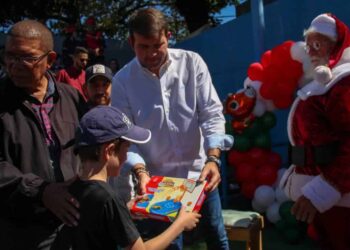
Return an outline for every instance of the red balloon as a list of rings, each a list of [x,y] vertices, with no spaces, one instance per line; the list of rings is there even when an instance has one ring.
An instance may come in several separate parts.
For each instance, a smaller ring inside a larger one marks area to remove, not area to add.
[[[254,147],[247,151],[247,154],[249,163],[255,166],[257,166],[266,161],[269,155],[269,151],[263,149],[258,147]]]
[[[265,164],[265,165],[260,166],[257,170],[256,175],[256,182],[259,186],[262,185],[267,185],[272,186],[275,182],[277,179],[277,170],[274,166]]]
[[[274,99],[273,102],[276,108],[280,109],[284,109],[289,107],[292,103],[293,101],[293,97],[289,95],[285,95],[281,94],[281,95]]]
[[[250,182],[245,182],[241,184],[241,192],[246,198],[253,199],[255,191],[258,186],[254,181],[248,181]]]
[[[288,65],[288,61],[292,60],[291,58],[290,49],[293,43],[292,41],[287,41],[283,43],[282,44],[275,47],[271,50],[272,54],[271,60],[271,64],[280,65]]]
[[[273,87],[273,83],[269,82],[263,82],[260,88],[260,94],[263,98],[268,99],[269,99],[269,100],[273,98],[273,95],[271,90]]]
[[[267,159],[267,163],[272,166],[276,168],[277,169],[279,169],[281,167],[282,163],[282,159],[280,155],[278,153],[274,152],[270,152],[268,155]]]
[[[246,152],[239,151],[232,149],[228,152],[227,157],[227,162],[229,166],[231,166],[235,167],[241,163],[247,162],[248,157]]]
[[[255,177],[256,167],[248,163],[240,163],[236,168],[235,177],[236,181],[240,183],[254,180]]]
[[[272,84],[272,88],[273,86],[274,88],[276,83],[281,81],[281,75],[283,75],[285,70],[286,69],[281,69],[278,65],[272,66],[274,65],[270,65],[270,67],[267,67],[264,71],[264,77],[263,82],[265,83],[263,84],[268,83]],[[271,89],[272,92],[275,89]]]
[[[320,237],[317,232],[313,224],[312,223],[308,225],[307,230],[307,234],[312,240],[317,241],[321,238]]]
[[[264,68],[268,67],[270,65],[271,61],[271,50],[267,50],[266,53],[265,51],[261,58],[261,63]]]
[[[263,78],[263,73],[264,69],[261,63],[255,62],[257,63],[253,63],[249,66],[248,71],[247,73],[249,78],[253,81],[261,81]]]
[[[289,71],[287,71],[294,80],[297,81],[299,80],[303,73],[303,68],[301,63],[297,61],[292,60],[289,65],[288,70]]]

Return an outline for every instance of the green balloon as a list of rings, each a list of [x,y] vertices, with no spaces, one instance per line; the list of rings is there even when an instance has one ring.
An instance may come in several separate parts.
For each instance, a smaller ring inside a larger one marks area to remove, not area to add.
[[[295,216],[290,213],[288,213],[290,214],[286,216],[285,220],[288,226],[294,227],[298,227],[298,225],[299,221],[297,220]]]
[[[294,204],[294,202],[292,201],[285,201],[287,202],[283,202],[280,206],[279,209],[279,213],[282,219],[287,219],[291,214],[291,209]]]
[[[253,141],[254,146],[257,147],[268,149],[271,148],[271,141],[270,136],[268,132],[264,132],[266,133],[261,133],[254,138]]]
[[[282,232],[283,231],[287,228],[287,224],[285,220],[281,219],[275,223],[275,227],[279,230],[278,231]]]
[[[284,238],[288,243],[293,244],[297,243],[302,239],[302,235],[300,231],[296,228],[287,228],[283,233]]]
[[[272,128],[276,125],[276,117],[274,113],[270,112],[265,112],[263,116],[259,119],[261,119],[262,127],[266,130],[268,130]]]
[[[234,143],[233,148],[239,151],[246,151],[250,149],[251,147],[251,142],[249,138],[245,136],[237,134],[235,134],[234,137]]]
[[[234,135],[233,134],[234,132],[230,121],[226,121],[225,126],[226,134]]]
[[[252,138],[258,135],[261,131],[261,123],[260,118],[256,118],[249,127],[245,128],[243,131],[243,133],[244,135],[250,137],[248,138]]]

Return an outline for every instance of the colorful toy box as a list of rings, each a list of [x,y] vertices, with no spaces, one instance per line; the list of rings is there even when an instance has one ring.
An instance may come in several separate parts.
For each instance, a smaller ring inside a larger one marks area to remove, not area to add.
[[[186,211],[199,211],[204,201],[206,195],[204,189],[207,183],[206,181],[201,183],[195,180],[189,179],[178,178],[158,176],[153,176],[147,186],[147,193],[143,198],[143,199],[134,204],[131,210],[132,213],[137,216],[146,217],[164,221],[174,221],[181,206],[185,206]]]

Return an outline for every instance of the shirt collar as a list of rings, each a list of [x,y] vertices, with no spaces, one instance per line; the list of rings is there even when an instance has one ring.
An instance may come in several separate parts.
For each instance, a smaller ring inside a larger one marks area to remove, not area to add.
[[[53,77],[48,71],[47,73],[46,71],[45,76],[48,80],[47,90],[45,95],[44,100],[45,101],[48,97],[53,96],[56,94],[56,90],[55,83],[53,79]],[[29,100],[36,100],[36,98],[34,96],[30,95],[30,99]],[[32,102],[34,101],[30,101]]]
[[[169,54],[168,52],[165,63],[160,67],[159,72],[159,78],[163,77],[162,76],[167,70],[171,64],[171,59]],[[143,71],[147,74],[157,77],[156,74],[155,74],[146,68],[147,67],[142,66],[138,58],[136,56],[136,62]]]
[[[46,77],[48,78],[48,84],[46,96],[49,96],[54,95],[56,90],[55,87],[54,81],[52,77],[49,73],[46,73]]]

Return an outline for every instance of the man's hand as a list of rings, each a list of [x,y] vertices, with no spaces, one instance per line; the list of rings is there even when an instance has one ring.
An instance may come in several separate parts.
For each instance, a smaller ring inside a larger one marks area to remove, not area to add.
[[[67,182],[59,183],[51,183],[45,187],[42,197],[43,204],[47,208],[55,215],[65,224],[69,226],[77,226],[80,215],[78,211],[79,205],[78,201],[68,192],[68,186],[75,180],[73,179]]]
[[[147,184],[150,180],[150,176],[146,173],[139,173],[137,178],[138,180],[137,192],[139,195],[143,195],[146,194],[146,186]]]
[[[317,210],[311,202],[311,201],[304,196],[302,195],[295,203],[291,209],[291,213],[296,216],[296,219],[302,221],[309,223],[311,223],[314,219],[315,216],[318,211]]]
[[[203,182],[204,180],[208,180],[208,184],[206,188],[206,191],[209,192],[213,191],[216,187],[217,188],[221,180],[221,178],[218,166],[217,165],[215,162],[207,162],[202,170],[201,174],[198,181]]]

